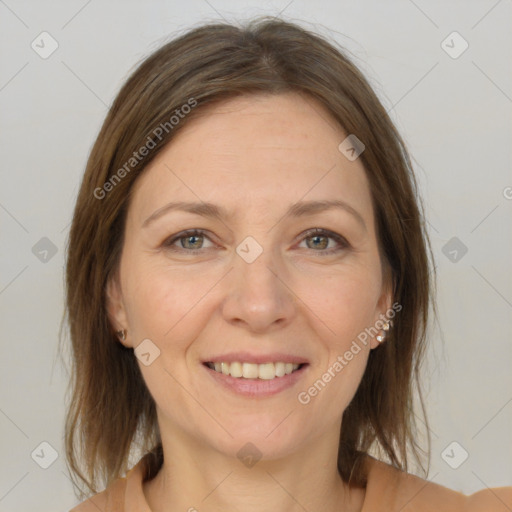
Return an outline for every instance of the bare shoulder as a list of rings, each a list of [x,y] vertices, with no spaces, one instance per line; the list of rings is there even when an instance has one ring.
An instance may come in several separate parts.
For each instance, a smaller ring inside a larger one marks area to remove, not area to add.
[[[367,493],[364,510],[378,510],[410,512],[510,512],[512,508],[512,487],[505,487],[483,490],[469,496],[462,493],[416,476],[401,471],[390,465],[372,458],[369,462]]]
[[[124,512],[124,503],[126,484],[126,478],[120,478],[112,483],[107,489],[91,497],[70,510],[69,512]]]
[[[468,503],[467,508],[467,512],[486,512],[491,510],[494,512],[510,512],[512,509],[512,486],[508,487],[504,487],[492,488],[479,491],[471,495],[467,499]]]
[[[81,503],[68,512],[106,512],[108,500],[106,491],[104,491],[91,497],[85,501]]]

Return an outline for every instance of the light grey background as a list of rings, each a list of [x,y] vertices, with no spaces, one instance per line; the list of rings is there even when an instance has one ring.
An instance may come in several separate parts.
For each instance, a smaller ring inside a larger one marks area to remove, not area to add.
[[[510,264],[512,260],[511,89],[511,0],[453,1],[293,1],[239,2],[224,0],[154,1],[32,1],[0,0],[0,53],[1,164],[0,213],[2,249],[1,256],[0,299],[2,320],[0,422],[0,511],[66,511],[76,504],[64,462],[63,444],[64,398],[68,380],[57,352],[58,331],[63,311],[63,263],[72,209],[88,154],[114,95],[137,62],[174,34],[202,21],[243,19],[258,14],[278,14],[337,40],[351,52],[376,89],[409,145],[420,181],[437,264],[440,329],[432,330],[426,396],[433,441],[430,480],[470,494],[486,486],[512,485],[512,376],[509,368],[512,360],[512,282]],[[40,41],[45,30],[58,42],[58,49],[45,60],[31,48],[31,42],[50,49],[50,40]],[[39,463],[50,462],[51,449],[39,443],[48,442],[58,453],[57,461],[44,470],[31,458],[31,452]],[[468,248],[463,258],[459,249],[444,245],[455,236]],[[470,46],[457,58],[453,58],[464,42],[453,35],[441,43],[456,30]],[[46,253],[45,236],[56,246],[56,254]],[[449,466],[461,462],[464,448],[470,455],[456,470]]]

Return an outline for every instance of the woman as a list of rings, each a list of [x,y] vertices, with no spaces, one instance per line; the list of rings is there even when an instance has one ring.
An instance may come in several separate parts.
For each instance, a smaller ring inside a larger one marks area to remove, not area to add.
[[[222,23],[200,27],[163,46],[140,65],[116,97],[91,153],[75,209],[67,262],[67,304],[74,358],[73,393],[66,424],[67,457],[72,473],[95,494],[73,511],[276,510],[372,511],[441,510],[511,510],[512,488],[487,489],[469,497],[407,473],[411,451],[419,462],[411,402],[423,351],[432,283],[429,276],[428,241],[416,196],[415,181],[403,142],[366,80],[342,52],[318,36],[278,19],[261,19],[242,29]],[[135,443],[144,455],[133,467],[130,457]],[[378,448],[382,461],[369,455]]]

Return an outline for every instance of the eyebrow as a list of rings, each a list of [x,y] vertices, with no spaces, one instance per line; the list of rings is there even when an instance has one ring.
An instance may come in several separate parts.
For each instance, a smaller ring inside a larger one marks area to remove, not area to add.
[[[142,227],[144,228],[154,221],[171,211],[183,211],[205,217],[215,218],[221,220],[232,217],[232,215],[223,207],[207,202],[171,202],[158,209],[143,222]],[[320,213],[335,208],[344,210],[350,214],[367,230],[365,222],[361,214],[349,204],[341,200],[317,200],[315,201],[304,201],[296,203],[290,206],[284,216],[300,217]]]

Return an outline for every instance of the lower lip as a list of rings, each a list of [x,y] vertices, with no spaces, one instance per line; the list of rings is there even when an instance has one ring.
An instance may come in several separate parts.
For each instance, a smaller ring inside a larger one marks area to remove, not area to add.
[[[239,395],[256,398],[261,398],[274,395],[295,385],[303,376],[309,364],[303,364],[298,370],[280,377],[276,377],[270,380],[237,378],[216,371],[203,364],[203,366],[216,382]]]

